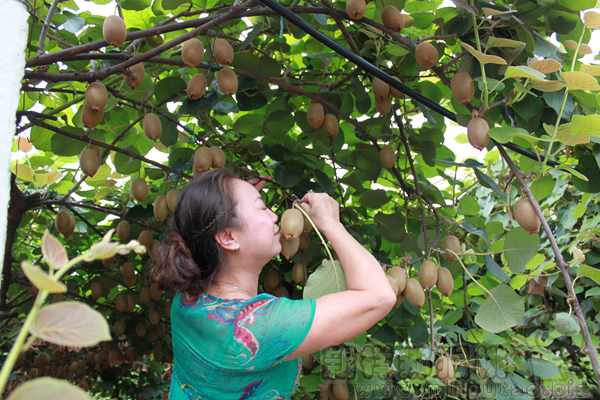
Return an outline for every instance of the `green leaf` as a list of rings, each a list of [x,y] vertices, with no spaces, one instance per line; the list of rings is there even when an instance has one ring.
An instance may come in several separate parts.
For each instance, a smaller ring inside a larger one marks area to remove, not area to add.
[[[346,290],[346,282],[344,272],[338,260],[334,260],[333,265],[329,259],[324,259],[319,267],[316,268],[314,272],[309,275],[303,291],[303,299],[314,298],[315,299],[327,294],[334,293]]]
[[[235,122],[234,126],[234,130],[242,134],[252,137],[262,136],[263,134],[262,129],[260,129],[265,118],[261,115],[255,114],[246,114],[241,117]]]
[[[600,285],[600,269],[596,268],[583,264],[581,265],[580,265],[577,272],[578,276],[581,276],[586,277],[592,279],[595,283]]]
[[[59,134],[56,134],[51,137],[51,151],[57,155],[66,156],[70,156],[79,155],[85,146],[84,142]],[[85,135],[84,131],[78,128],[69,126],[61,127],[62,130],[79,135]]]
[[[527,45],[524,42],[505,38],[490,36],[487,41],[486,46],[488,48],[495,47],[518,48],[523,48]]]
[[[463,215],[471,216],[479,214],[480,208],[478,204],[476,199],[472,196],[463,196],[459,202],[458,207],[458,212]]]
[[[537,70],[527,66],[510,66],[506,68],[504,76],[507,78],[523,78],[539,80],[544,80],[546,75]]]
[[[140,160],[131,157],[125,154],[119,152],[115,154],[113,161],[117,172],[127,175],[133,173],[138,172],[141,166]],[[126,148],[126,150],[137,152],[134,147],[130,146]]]
[[[265,55],[258,56],[248,51],[235,53],[234,63],[233,64],[235,68],[239,68],[251,72],[259,78],[278,77],[280,76],[282,67],[280,63]]]
[[[504,244],[504,253],[508,266],[514,274],[523,272],[528,261],[536,254],[539,247],[539,236],[536,234],[530,234],[520,227],[511,230],[507,233]]]
[[[379,208],[388,202],[389,200],[385,190],[370,190],[361,194],[360,198],[360,202],[363,206],[371,208]]]
[[[528,362],[531,373],[541,378],[550,378],[555,376],[559,374],[560,372],[558,368],[555,364],[545,360],[536,357],[532,357]]]
[[[539,178],[533,182],[531,186],[531,190],[538,202],[540,202],[546,198],[552,193],[555,186],[555,181],[553,177],[549,175],[544,175],[543,177]]]
[[[504,144],[509,142],[514,141],[515,137],[526,137],[530,136],[528,132],[524,129],[516,127],[494,127],[489,130],[489,135],[494,139],[500,143]]]
[[[33,264],[28,261],[23,261],[21,264],[24,273],[30,281],[37,289],[41,290],[45,290],[50,293],[64,293],[67,291],[67,287],[63,283],[58,281],[51,277],[39,267]]]
[[[600,114],[592,114],[590,115],[574,115],[569,125],[571,133],[578,135],[587,135],[591,136],[600,137]]]
[[[170,76],[161,80],[156,84],[154,94],[156,102],[160,104],[164,102],[168,99],[178,95],[185,91],[187,85],[184,80],[177,76]]]
[[[82,389],[64,380],[48,377],[40,377],[25,382],[20,385],[8,396],[7,400],[53,400],[57,399],[72,400],[91,400],[91,397]]]
[[[119,4],[123,9],[132,10],[142,10],[150,6],[150,0],[122,0]]]
[[[475,322],[482,328],[487,331],[494,333],[498,333],[515,326],[521,325],[524,317],[524,300],[511,288],[504,283],[490,290],[493,297],[488,297],[484,303],[482,303],[475,317]]]

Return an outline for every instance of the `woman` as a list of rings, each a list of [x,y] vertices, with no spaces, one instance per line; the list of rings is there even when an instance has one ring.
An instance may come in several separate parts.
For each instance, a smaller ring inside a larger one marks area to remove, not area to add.
[[[277,215],[268,208],[254,185],[221,168],[204,173],[191,182],[181,193],[169,233],[159,247],[151,278],[163,288],[174,292],[171,308],[171,331],[173,347],[173,364],[169,400],[192,399],[290,399],[298,381],[301,365],[300,357],[349,340],[362,333],[384,317],[395,304],[396,296],[377,260],[349,234],[339,220],[339,205],[325,193],[306,193],[301,203],[334,249],[346,275],[347,290],[313,299],[292,300],[258,292],[259,275],[264,266],[281,251]]]

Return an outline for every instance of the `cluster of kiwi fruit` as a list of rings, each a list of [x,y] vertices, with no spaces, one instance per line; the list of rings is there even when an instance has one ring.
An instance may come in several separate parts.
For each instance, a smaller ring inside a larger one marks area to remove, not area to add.
[[[339,132],[339,126],[338,119],[335,114],[326,112],[323,104],[317,101],[311,101],[308,107],[306,116],[308,125],[313,129],[319,129],[323,127],[331,138],[335,138]]]
[[[102,31],[104,40],[110,44],[116,46],[123,44],[127,37],[127,28],[123,19],[120,16],[112,15],[104,19]],[[144,70],[144,63],[140,62],[125,69],[125,81],[132,89],[140,85],[144,78],[145,71]]]
[[[374,94],[375,100],[376,111],[383,115],[387,114],[391,109],[392,102],[392,98],[402,98],[403,94],[399,91],[388,84],[382,80],[376,77],[374,77],[372,81],[372,89]]]
[[[344,379],[325,379],[319,386],[319,400],[350,400],[350,392],[347,381]]]
[[[214,146],[199,146],[194,153],[192,161],[193,169],[194,174],[201,173],[208,170],[212,168],[219,168],[223,167],[226,163],[226,156],[222,149],[218,147]]]
[[[445,384],[447,385],[454,380],[454,368],[453,363],[451,358],[446,356],[439,356],[435,363],[436,374],[439,379]]]
[[[72,213],[67,209],[62,209],[55,215],[55,227],[64,237],[68,237],[74,232],[75,224],[75,219]]]
[[[180,194],[179,190],[175,189],[170,189],[165,195],[161,195],[157,196],[153,203],[153,213],[156,220],[160,222],[164,221],[170,214],[175,212]]]
[[[92,129],[103,121],[104,113],[104,108],[108,100],[108,93],[107,89],[103,83],[99,81],[94,81],[86,88],[84,105],[82,111],[82,121],[85,127]]]

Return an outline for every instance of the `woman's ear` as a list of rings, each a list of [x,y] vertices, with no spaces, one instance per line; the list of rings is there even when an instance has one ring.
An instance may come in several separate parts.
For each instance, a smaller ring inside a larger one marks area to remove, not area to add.
[[[225,229],[216,233],[214,237],[216,241],[222,248],[226,250],[235,251],[239,250],[240,245],[235,236],[230,229]]]

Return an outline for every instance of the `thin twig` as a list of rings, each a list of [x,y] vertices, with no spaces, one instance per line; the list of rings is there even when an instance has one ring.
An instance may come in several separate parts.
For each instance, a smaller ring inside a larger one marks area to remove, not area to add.
[[[52,18],[57,9],[58,4],[65,0],[54,0],[51,5],[46,16],[46,18],[42,27],[38,41],[38,56],[44,53],[45,44],[45,40],[49,27]]]

